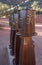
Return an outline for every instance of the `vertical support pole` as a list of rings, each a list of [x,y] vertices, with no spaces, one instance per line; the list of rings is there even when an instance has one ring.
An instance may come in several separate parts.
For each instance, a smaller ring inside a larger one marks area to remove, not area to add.
[[[15,29],[11,29],[10,39],[11,51],[11,55],[14,55],[14,48],[15,42],[16,30]]]
[[[19,55],[20,51],[21,41],[21,36],[20,38],[21,34],[17,33],[16,34],[16,65],[19,65]]]
[[[11,40],[12,34],[12,27],[10,30],[10,43],[9,47],[11,50],[12,46],[11,48],[11,44],[12,38]]]
[[[21,42],[22,49],[20,49],[20,60],[19,65],[35,65],[35,55],[34,50],[34,46],[32,42],[32,37],[23,37],[22,40],[22,44]]]

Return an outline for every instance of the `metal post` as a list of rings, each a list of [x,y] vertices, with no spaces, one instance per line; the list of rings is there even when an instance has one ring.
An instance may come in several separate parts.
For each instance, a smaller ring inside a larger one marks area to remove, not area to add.
[[[19,65],[19,56],[21,44],[21,34],[17,33],[16,34],[16,65]]]
[[[22,37],[21,43],[20,56],[20,60],[19,58],[20,62],[19,60],[19,65],[35,65],[35,55],[34,50],[34,46],[32,42],[32,37]]]
[[[35,33],[35,30],[33,31],[32,24],[34,21],[32,21],[33,18],[30,17],[33,15],[33,13],[31,14],[30,12],[32,12],[32,11],[28,11],[27,9],[26,12],[23,10],[23,12],[22,13],[24,13],[25,12],[26,13],[26,16],[23,16],[26,17],[26,20],[23,17],[22,15],[20,15],[21,16],[21,20],[20,21],[21,24],[20,24],[21,25],[21,28],[20,28],[21,29],[20,31],[22,36],[21,36],[21,47],[20,47],[20,55],[19,55],[20,57],[19,57],[20,59],[19,59],[19,65],[35,65],[35,53],[34,53],[35,51],[34,51],[34,44],[33,45],[32,37],[34,32]],[[35,28],[35,25],[33,24]],[[23,14],[24,15],[24,14]]]
[[[16,30],[15,29],[11,29],[10,41],[12,42],[10,42],[11,48],[11,55],[14,55],[14,48],[15,42]]]

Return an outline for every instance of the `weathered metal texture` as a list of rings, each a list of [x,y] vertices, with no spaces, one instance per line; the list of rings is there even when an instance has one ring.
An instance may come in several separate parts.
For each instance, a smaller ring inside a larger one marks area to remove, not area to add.
[[[21,10],[20,13],[20,23],[19,21],[20,25],[20,29],[19,30],[22,35],[25,35],[25,31],[26,21],[26,10]]]
[[[14,55],[14,50],[15,40],[16,32],[18,32],[18,19],[19,15],[18,17],[18,12],[16,12],[11,15],[9,20],[11,29],[10,34],[10,44],[11,50],[11,54]]]
[[[28,21],[31,25],[31,33],[32,35],[35,34],[35,28],[36,16],[36,11],[34,10],[27,10],[28,16],[27,14]],[[29,17],[29,18],[28,19],[28,17]]]
[[[32,38],[30,37],[23,37],[22,40],[20,52],[20,60],[19,58],[20,62],[19,60],[19,65],[35,65],[35,57],[34,46],[32,42]]]
[[[10,35],[10,42],[11,50],[11,54],[14,55],[14,48],[15,42],[16,30],[12,29],[11,28]]]
[[[16,30],[20,29],[19,28],[19,23],[18,25],[19,19],[19,15],[17,11],[15,14],[14,12],[14,20],[16,24]]]
[[[21,34],[17,33],[16,34],[16,49],[15,47],[16,53],[16,57],[15,55],[16,59],[16,65],[19,65],[19,56],[21,44]]]
[[[35,32],[35,19],[36,21],[35,17],[36,13],[35,10],[21,10],[20,13],[20,23],[19,21],[20,25],[20,30],[18,31],[20,31],[22,35],[27,36],[32,36]]]

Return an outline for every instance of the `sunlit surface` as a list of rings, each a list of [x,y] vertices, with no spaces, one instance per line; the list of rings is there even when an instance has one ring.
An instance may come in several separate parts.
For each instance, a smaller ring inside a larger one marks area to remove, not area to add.
[[[25,3],[29,1],[30,0],[25,0]]]
[[[35,31],[36,31],[38,36],[42,36],[42,24],[36,24],[35,27]]]
[[[36,27],[42,27],[42,24],[35,24]]]
[[[42,36],[42,32],[37,32],[38,36]]]

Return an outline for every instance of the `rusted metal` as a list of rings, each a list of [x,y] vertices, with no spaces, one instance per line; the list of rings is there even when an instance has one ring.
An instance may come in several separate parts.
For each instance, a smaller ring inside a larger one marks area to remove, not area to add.
[[[19,58],[20,62],[19,60],[19,65],[35,65],[35,55],[34,50],[34,46],[32,42],[32,37],[23,37],[22,40],[20,52],[20,60]]]
[[[22,11],[18,11],[18,12],[14,14],[14,18],[15,24],[13,21],[12,28],[13,29],[15,30],[11,30],[11,36],[10,40],[12,41],[10,41],[12,45],[11,44],[12,48],[12,52],[15,56],[15,61],[16,65],[35,65],[35,54],[34,47],[32,39],[33,34],[34,36],[35,30],[35,13],[36,15],[35,11],[31,10],[20,10]],[[14,46],[14,42],[15,40],[15,44]],[[18,16],[17,17],[17,15],[18,15]],[[17,32],[18,32],[18,33],[17,34]],[[13,37],[13,35],[14,35],[14,36]]]
[[[20,14],[20,23],[19,21],[20,25],[20,29],[19,30],[22,35],[27,36],[33,36],[33,35],[35,32],[35,21],[36,21],[35,17],[36,13],[35,10],[21,10],[19,14]]]
[[[15,42],[16,30],[12,29],[11,30],[10,36],[10,40],[11,50],[11,54],[14,55],[14,48]]]
[[[27,10],[27,14],[28,12],[27,16],[27,20],[31,25],[31,34],[34,35],[35,33],[35,28],[36,16],[36,11],[34,10]],[[29,18],[28,19],[28,17],[29,17]]]
[[[16,34],[16,57],[15,55],[16,59],[16,65],[19,65],[19,56],[20,52],[21,42],[21,34],[17,33]]]

